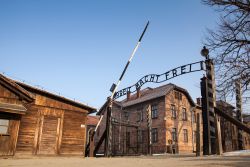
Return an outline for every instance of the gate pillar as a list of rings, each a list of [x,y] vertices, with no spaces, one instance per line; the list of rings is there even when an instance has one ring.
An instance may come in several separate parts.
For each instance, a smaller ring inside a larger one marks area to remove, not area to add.
[[[213,62],[208,56],[209,50],[204,47],[202,51],[202,55],[206,57],[205,63],[206,67],[206,77],[201,78],[201,85],[202,105],[203,127],[203,143],[204,141],[203,147],[204,155],[218,154],[218,155],[222,154],[223,150],[222,149],[221,135],[220,124],[220,118],[216,113],[215,115],[216,99],[215,83],[214,66]]]

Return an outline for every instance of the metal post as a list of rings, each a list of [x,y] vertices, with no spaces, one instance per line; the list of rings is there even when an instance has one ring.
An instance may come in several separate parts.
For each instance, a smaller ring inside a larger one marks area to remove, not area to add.
[[[240,79],[237,79],[235,82],[236,98],[236,105],[237,119],[241,122],[243,123],[242,116],[242,99],[241,94],[242,96],[241,90],[241,86]],[[243,150],[244,148],[244,144],[242,134],[242,130],[240,130],[237,126],[238,136],[238,148],[239,150]]]

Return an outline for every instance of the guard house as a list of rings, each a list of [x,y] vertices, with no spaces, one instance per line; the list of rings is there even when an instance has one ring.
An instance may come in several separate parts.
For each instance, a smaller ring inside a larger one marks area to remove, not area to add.
[[[96,111],[96,109],[86,105],[74,101],[28,85],[14,81],[0,74],[0,156],[7,155],[23,154],[42,155],[54,155],[67,154],[84,155],[86,139],[86,121],[87,115]]]

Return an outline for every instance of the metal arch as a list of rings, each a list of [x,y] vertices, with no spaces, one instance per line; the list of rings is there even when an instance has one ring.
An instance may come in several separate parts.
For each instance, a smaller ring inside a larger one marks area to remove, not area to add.
[[[176,68],[170,70],[164,73],[160,74],[150,74],[146,75],[139,80],[138,82],[133,85],[126,88],[122,89],[118,91],[114,94],[114,99],[116,99],[123,96],[129,94],[127,93],[132,93],[136,92],[136,90],[140,89],[145,83],[150,82],[157,83],[161,83],[176,77],[185,74],[200,71],[205,70],[204,66],[205,62],[203,61],[200,61],[196,62],[180,66]]]

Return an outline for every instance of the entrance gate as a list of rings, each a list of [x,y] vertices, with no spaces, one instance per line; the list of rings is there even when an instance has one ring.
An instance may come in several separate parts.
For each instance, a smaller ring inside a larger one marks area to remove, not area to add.
[[[201,83],[202,105],[203,127],[203,149],[205,155],[218,154],[222,154],[222,147],[220,127],[220,119],[217,114],[219,114],[225,118],[233,123],[238,122],[234,125],[237,125],[242,130],[246,129],[250,134],[250,129],[246,127],[239,121],[237,122],[234,118],[229,117],[224,115],[224,113],[216,109],[216,96],[215,87],[214,70],[213,61],[209,57],[209,51],[204,47],[201,52],[202,56],[206,57],[206,60],[188,64],[173,69],[162,74],[153,74],[147,75],[141,78],[138,82],[133,85],[123,89],[117,91],[117,88],[121,81],[125,73],[127,68],[135,53],[148,26],[149,22],[148,22],[137,44],[118,81],[117,84],[113,84],[110,90],[112,94],[105,104],[107,105],[106,110],[106,128],[95,149],[90,147],[89,143],[86,148],[86,153],[95,151],[94,152],[98,151],[101,144],[105,139],[104,154],[107,157],[127,153],[139,153],[139,141],[136,137],[131,140],[130,135],[138,136],[138,130],[137,126],[133,126],[130,124],[124,124],[121,122],[116,122],[121,125],[117,126],[117,125],[112,116],[112,108],[113,100],[128,94],[135,92],[141,88],[141,86],[148,82],[160,83],[181,75],[193,72],[205,70],[206,72],[206,77],[203,77]],[[147,138],[148,153],[151,153],[150,144],[151,146],[151,137],[150,116],[148,122],[148,131]],[[114,135],[114,131],[120,130],[129,127],[134,130],[124,130],[124,132],[119,135],[126,135],[122,138],[126,141],[122,141]],[[99,121],[95,130],[96,131],[102,121],[103,115],[102,115]],[[117,152],[117,146],[119,147]]]

